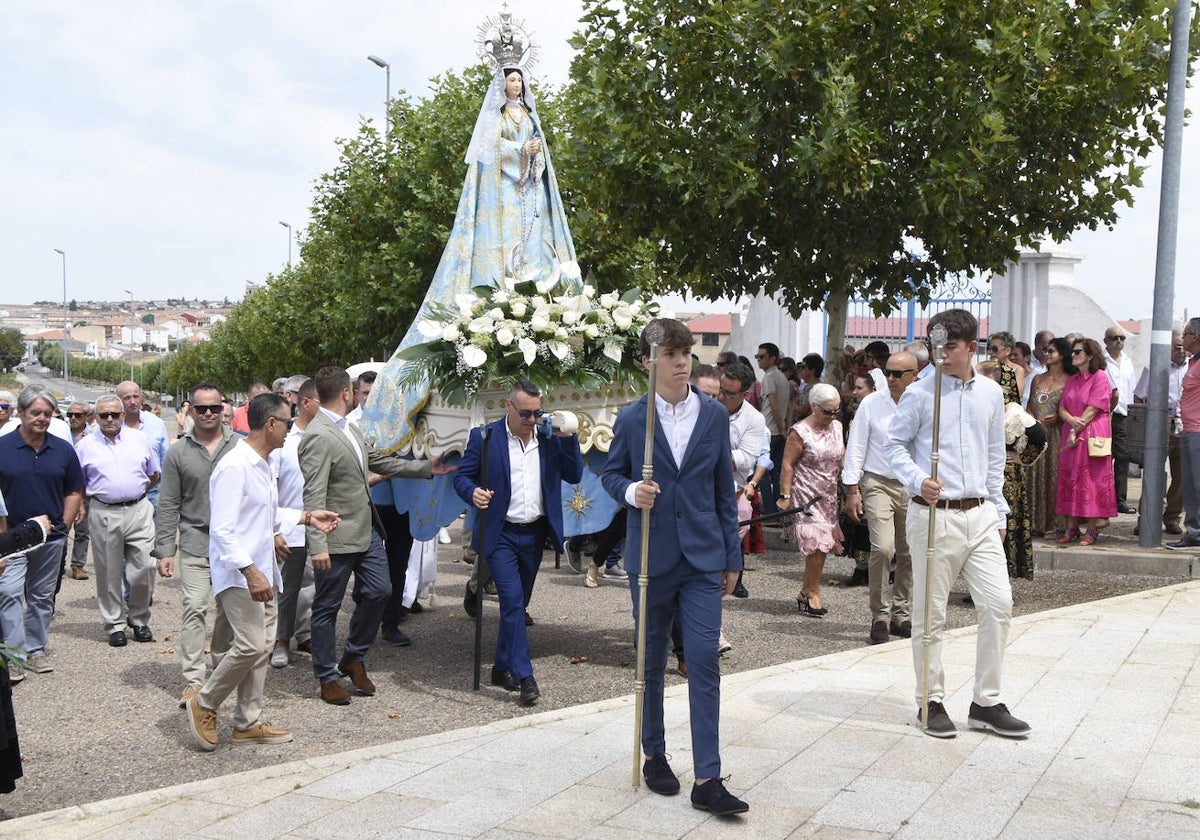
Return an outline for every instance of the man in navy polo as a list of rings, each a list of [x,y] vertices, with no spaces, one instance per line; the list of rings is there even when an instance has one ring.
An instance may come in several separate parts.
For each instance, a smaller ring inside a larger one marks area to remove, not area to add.
[[[0,489],[9,507],[8,521],[10,525],[19,524],[38,515],[48,515],[54,528],[44,544],[23,554],[14,555],[0,574],[0,634],[6,643],[25,649],[28,656],[27,669],[35,673],[45,673],[53,670],[45,655],[48,632],[54,610],[54,596],[61,572],[67,532],[78,517],[83,496],[84,478],[74,447],[68,442],[46,433],[58,404],[52,394],[31,385],[20,393],[16,404],[21,426],[12,433],[0,437]]]

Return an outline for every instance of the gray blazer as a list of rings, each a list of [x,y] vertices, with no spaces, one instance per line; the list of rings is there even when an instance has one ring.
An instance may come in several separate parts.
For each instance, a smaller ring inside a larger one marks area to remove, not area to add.
[[[326,509],[339,513],[341,520],[337,528],[327,534],[314,527],[307,528],[307,550],[310,556],[325,553],[340,554],[366,551],[370,545],[372,525],[383,535],[384,529],[370,498],[367,476],[356,452],[343,431],[322,412],[318,412],[301,437],[299,449],[299,462],[304,480],[304,505],[306,510]],[[366,444],[358,428],[350,423],[348,429],[365,457],[370,472],[396,477],[429,479],[432,475],[430,462],[426,460],[408,460],[381,454]]]

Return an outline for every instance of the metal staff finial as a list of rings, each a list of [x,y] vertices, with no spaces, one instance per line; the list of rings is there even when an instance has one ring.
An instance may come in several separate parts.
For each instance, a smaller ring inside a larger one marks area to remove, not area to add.
[[[929,518],[926,551],[924,614],[924,624],[922,638],[923,658],[921,720],[923,729],[928,729],[929,718],[930,659],[932,640],[931,626],[932,608],[931,586],[936,539],[935,527],[938,504],[929,505]],[[948,336],[943,324],[937,324],[929,331],[935,373],[930,461],[931,465],[930,480],[938,481],[942,384],[942,369],[944,361],[944,349]]]

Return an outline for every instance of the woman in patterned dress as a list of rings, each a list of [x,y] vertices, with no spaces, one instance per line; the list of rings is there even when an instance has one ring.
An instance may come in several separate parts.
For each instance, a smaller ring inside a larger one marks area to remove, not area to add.
[[[790,492],[779,495],[779,509],[801,506],[816,498],[809,515],[797,514],[791,526],[798,548],[805,557],[805,569],[802,587],[797,599],[798,611],[812,617],[823,617],[828,611],[821,602],[820,586],[826,555],[841,552],[843,535],[839,525],[837,485],[844,454],[844,443],[841,425],[837,420],[841,400],[837,387],[819,382],[810,391],[811,414],[791,427],[788,432],[781,470],[781,488],[790,488]]]
[[[1060,519],[1056,511],[1057,478],[1059,473],[1060,423],[1058,412],[1060,402],[1067,379],[1076,372],[1070,360],[1071,343],[1065,338],[1055,338],[1046,345],[1042,358],[1047,370],[1032,379],[1028,412],[1043,425],[1047,433],[1047,446],[1043,456],[1032,465],[1027,475],[1027,485],[1029,492],[1031,526],[1033,535],[1044,535],[1049,539],[1057,539],[1061,534]]]

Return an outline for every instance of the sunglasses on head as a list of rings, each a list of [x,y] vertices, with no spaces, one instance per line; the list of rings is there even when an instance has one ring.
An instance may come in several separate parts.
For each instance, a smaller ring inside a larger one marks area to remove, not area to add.
[[[885,377],[898,379],[902,378],[906,373],[915,372],[916,369],[884,369]]]
[[[96,415],[99,419],[108,420],[116,419],[122,417],[123,412],[97,412]]]
[[[224,408],[221,404],[211,405],[201,405],[197,404],[192,406],[193,411],[198,414],[220,414]]]

